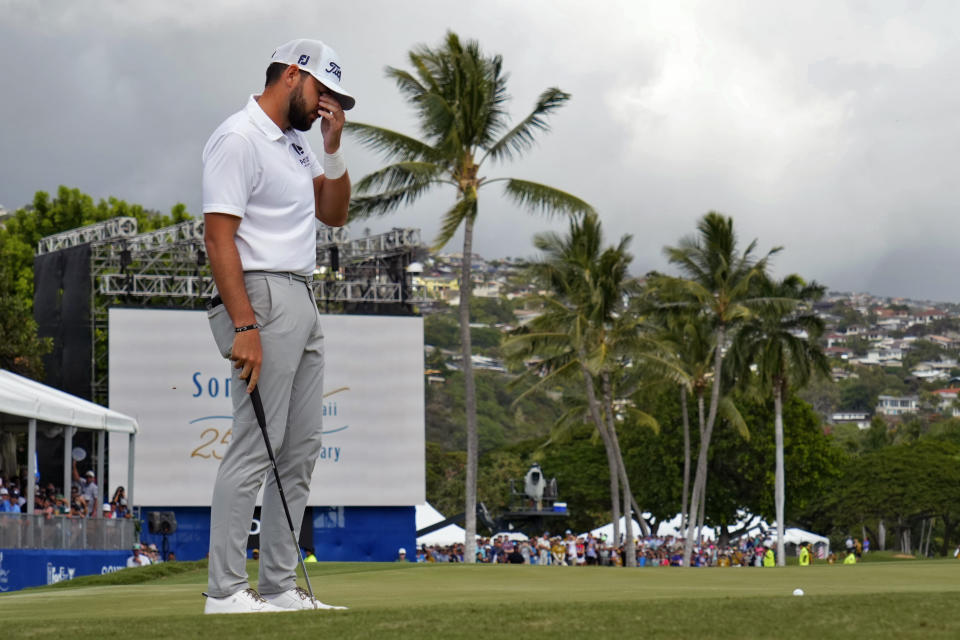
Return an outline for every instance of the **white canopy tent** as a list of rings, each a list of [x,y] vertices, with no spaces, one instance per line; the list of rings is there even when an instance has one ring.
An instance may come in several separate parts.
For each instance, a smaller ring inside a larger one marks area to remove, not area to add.
[[[785,545],[793,545],[794,548],[803,543],[810,543],[814,547],[817,557],[824,558],[830,553],[830,542],[828,538],[799,528],[786,528],[784,531],[784,541]],[[776,539],[776,532],[772,531],[770,538],[770,543],[773,544]]]
[[[128,433],[130,440],[128,463],[130,470],[129,478],[133,478],[133,461],[134,441],[139,428],[136,419],[5,370],[0,370],[0,411],[3,429],[26,427],[28,438],[28,477],[32,480],[36,475],[36,430],[38,421],[62,426],[64,431],[64,490],[69,491],[72,474],[72,440],[74,431],[80,428],[98,431],[97,480],[102,483],[104,474],[105,434],[109,432]],[[32,514],[34,505],[35,483],[31,480],[27,485],[27,512]],[[133,504],[133,487],[131,481],[127,491],[128,504]]]
[[[613,523],[611,522],[592,530],[589,532],[593,537],[598,538],[604,536],[611,541],[613,540]],[[637,538],[642,537],[642,530],[639,523],[634,519],[632,523],[633,527],[634,537]],[[625,517],[620,517],[619,529],[622,536],[625,531],[626,521]],[[581,537],[587,535],[581,533]]]
[[[502,537],[514,542],[519,542],[528,541],[529,537],[525,534],[519,531],[502,531],[491,536],[491,539],[494,539],[498,537]]]
[[[739,535],[746,535],[751,536],[770,530],[770,525],[763,521],[759,516],[755,516],[743,510],[738,510],[737,515],[738,520],[733,524],[727,526],[727,533],[742,531]],[[661,521],[658,525],[657,536],[664,537],[670,536],[681,537],[682,514],[678,514],[671,519]],[[711,527],[704,526],[702,530],[702,540],[716,540],[718,530]]]
[[[672,536],[676,538],[683,535],[681,531],[682,518],[682,514],[677,514],[674,518],[658,523],[656,535],[659,537],[667,537]],[[711,527],[704,526],[701,531],[701,540],[715,540],[715,533]]]
[[[446,527],[417,538],[417,546],[428,545],[436,545],[445,546],[465,542],[465,529],[455,524],[451,524]],[[416,529],[419,530],[442,521],[447,518],[428,503],[415,506],[416,514],[415,518],[416,524]]]
[[[797,528],[788,528],[784,530],[784,543],[800,544],[804,542],[808,542],[812,544],[824,544],[829,545],[829,538]]]

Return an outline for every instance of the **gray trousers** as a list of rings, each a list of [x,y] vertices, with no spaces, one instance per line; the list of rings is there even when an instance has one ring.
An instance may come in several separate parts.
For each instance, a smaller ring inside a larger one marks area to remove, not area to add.
[[[297,537],[309,494],[310,480],[321,444],[324,355],[320,315],[309,285],[286,274],[247,272],[244,277],[247,292],[260,329],[263,359],[258,385],[264,406],[268,432]],[[293,545],[266,447],[239,369],[232,369],[233,426],[231,439],[219,467],[212,498],[209,558],[208,592],[211,597],[225,597],[249,587],[246,565],[246,546],[257,494],[266,477],[261,513],[259,591],[265,594],[281,593],[296,586],[297,549]],[[207,311],[211,329],[222,356],[229,357],[234,337],[233,324],[223,304]]]

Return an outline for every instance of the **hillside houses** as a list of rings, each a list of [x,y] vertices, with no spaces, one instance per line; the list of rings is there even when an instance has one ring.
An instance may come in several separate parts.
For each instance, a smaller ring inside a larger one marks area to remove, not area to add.
[[[835,407],[823,417],[833,425],[854,424],[861,429],[868,427],[870,415],[882,416],[888,422],[904,421],[922,415],[928,420],[941,419],[936,417],[960,417],[959,388],[955,383],[960,382],[960,310],[957,305],[924,302],[851,293],[832,293],[817,303],[816,311],[827,326],[821,342],[826,354],[833,362],[831,378],[851,392],[859,386],[860,392],[852,393],[847,398],[860,398],[855,402],[824,401],[824,408]],[[863,391],[866,387],[872,390],[870,411],[865,411]],[[874,382],[859,382],[858,371]],[[876,389],[880,380],[887,380],[883,387]]]

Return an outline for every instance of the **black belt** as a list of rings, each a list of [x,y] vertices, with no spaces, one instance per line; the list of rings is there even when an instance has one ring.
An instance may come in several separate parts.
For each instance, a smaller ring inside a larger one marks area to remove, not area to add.
[[[210,310],[222,304],[222,300],[221,295],[217,294],[207,302],[207,309]]]

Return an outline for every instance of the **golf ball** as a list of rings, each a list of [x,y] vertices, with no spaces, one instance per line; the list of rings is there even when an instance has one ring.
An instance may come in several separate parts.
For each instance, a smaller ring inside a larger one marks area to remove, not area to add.
[[[794,588],[793,595],[796,596],[802,596],[804,595],[804,591],[800,588],[796,588],[795,590]]]

